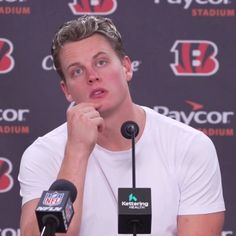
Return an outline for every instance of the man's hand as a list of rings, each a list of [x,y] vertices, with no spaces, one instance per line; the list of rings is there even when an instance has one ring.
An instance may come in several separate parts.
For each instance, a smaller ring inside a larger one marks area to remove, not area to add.
[[[67,144],[72,148],[80,147],[81,149],[81,145],[85,148],[90,152],[92,151],[97,141],[98,136],[98,132],[101,132],[104,126],[104,121],[97,110],[95,105],[90,103],[83,103],[76,105],[68,109],[67,114],[68,137]]]

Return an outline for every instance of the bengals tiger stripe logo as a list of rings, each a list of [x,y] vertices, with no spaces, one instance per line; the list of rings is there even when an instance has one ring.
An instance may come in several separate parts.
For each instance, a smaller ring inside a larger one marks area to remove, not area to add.
[[[15,62],[13,57],[12,56],[13,49],[13,45],[11,41],[5,38],[0,38],[0,74],[5,74],[9,72],[14,68]]]
[[[69,6],[72,11],[74,15],[85,15],[83,14],[92,15],[107,15],[112,13],[116,10],[117,6],[117,0],[74,0],[73,3],[69,3]]]
[[[172,64],[170,66],[176,76],[209,76],[214,75],[218,71],[219,67],[219,63],[216,57],[218,53],[218,49],[215,43],[205,40],[177,40],[172,47],[171,50],[175,55],[175,62]]]
[[[12,176],[11,177],[11,172],[13,168],[12,169],[12,164],[8,159],[1,157],[0,158],[0,193],[6,192],[10,190],[13,186],[14,182]]]

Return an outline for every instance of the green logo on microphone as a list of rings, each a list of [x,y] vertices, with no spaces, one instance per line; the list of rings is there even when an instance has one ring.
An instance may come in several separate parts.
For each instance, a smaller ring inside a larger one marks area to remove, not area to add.
[[[129,201],[132,202],[136,202],[137,201],[137,197],[133,194],[131,193],[129,196]]]

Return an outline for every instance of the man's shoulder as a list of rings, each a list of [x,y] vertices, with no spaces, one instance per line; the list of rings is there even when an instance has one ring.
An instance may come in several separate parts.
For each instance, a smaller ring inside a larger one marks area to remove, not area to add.
[[[38,138],[41,139],[56,139],[64,137],[67,135],[67,123],[63,123],[63,124],[59,126],[47,133],[40,137]]]
[[[147,119],[149,120],[148,124],[149,136],[156,137],[157,139],[162,141],[162,143],[166,143],[169,149],[170,144],[177,146],[186,150],[188,150],[190,147],[197,152],[204,149],[210,152],[214,153],[215,151],[214,145],[211,139],[205,134],[201,131],[188,125],[174,119],[161,114],[149,108],[147,110]]]
[[[162,130],[166,132],[166,131],[170,130],[172,134],[176,131],[177,132],[189,133],[196,134],[203,133],[198,130],[184,123],[167,116],[163,115],[152,109],[147,107],[144,107],[147,117],[147,119],[151,124],[151,125],[154,129],[155,125],[157,128]]]
[[[67,136],[67,127],[66,123],[65,123],[61,125],[47,133],[42,136],[38,137],[26,150],[26,152],[37,151],[47,151],[45,150],[56,152],[54,151],[59,150],[63,147],[64,148]]]

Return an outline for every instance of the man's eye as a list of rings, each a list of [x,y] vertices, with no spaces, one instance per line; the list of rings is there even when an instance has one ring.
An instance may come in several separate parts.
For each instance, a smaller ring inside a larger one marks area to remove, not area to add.
[[[72,73],[72,77],[78,76],[82,74],[82,72],[83,72],[81,68],[77,68],[73,70]]]
[[[103,66],[107,64],[107,61],[105,60],[99,60],[97,63],[98,68],[99,67]]]

